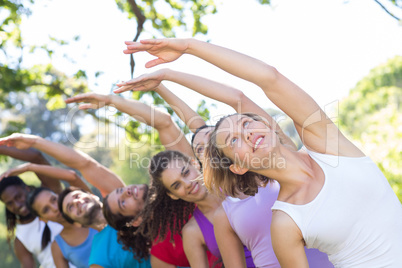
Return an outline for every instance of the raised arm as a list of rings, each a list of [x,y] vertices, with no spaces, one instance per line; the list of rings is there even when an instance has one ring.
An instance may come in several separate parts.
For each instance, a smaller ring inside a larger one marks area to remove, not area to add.
[[[288,115],[294,122],[303,143],[308,147],[313,150],[323,153],[348,156],[362,156],[362,152],[343,136],[335,125],[325,114],[316,102],[303,90],[280,73],[273,67],[261,61],[232,50],[208,43],[192,39],[154,39],[152,40],[142,40],[140,43],[136,42],[126,42],[128,48],[123,52],[127,54],[142,51],[146,51],[158,58],[146,63],[146,67],[150,67],[175,60],[185,53],[193,55],[205,60],[234,75],[258,85],[272,102]]]
[[[151,90],[160,84],[164,80],[174,82],[191,89],[205,96],[224,103],[230,106],[239,113],[254,113],[264,117],[281,138],[283,144],[288,145],[291,149],[298,150],[293,141],[285,134],[273,118],[265,111],[245,95],[242,91],[227,85],[194,75],[167,69],[162,69],[149,74],[144,74],[139,77],[116,85],[121,87],[113,92],[120,93],[128,90],[143,91]],[[190,108],[181,99],[176,96],[165,87],[155,89],[169,104],[186,124],[193,132],[202,125],[196,124],[198,121],[197,114]],[[178,111],[173,107],[179,107]]]
[[[79,109],[97,109],[106,105],[113,105],[118,110],[131,116],[141,122],[153,127],[158,131],[161,142],[166,149],[180,151],[190,156],[194,156],[190,145],[186,139],[183,132],[179,128],[173,121],[170,115],[155,108],[135,100],[128,100],[115,95],[104,95],[93,93],[85,93],[73,97],[66,100],[67,103],[85,102],[84,104],[80,104]]]
[[[103,197],[117,188],[124,186],[124,182],[115,174],[85,153],[79,151],[60,144],[49,141],[37,136],[25,134],[19,134],[15,133],[8,137],[2,138],[0,140],[0,145],[5,145],[15,147],[18,149],[23,149],[34,148],[47,154],[53,157],[60,162],[69,167],[80,171],[83,177],[92,185],[100,190]]]
[[[239,238],[232,228],[230,224],[226,214],[222,206],[215,211],[213,224],[214,226],[214,231],[216,239],[222,258],[225,267],[229,267],[240,268],[247,267],[246,262],[243,245]]]
[[[30,163],[26,163],[13,168],[12,168],[0,175],[0,180],[5,177],[14,176],[18,176],[18,175],[29,171],[33,172],[38,176],[45,176],[57,181],[61,180],[67,182],[70,186],[74,186],[85,190],[91,192],[89,188],[85,183],[75,171],[62,168],[55,167],[47,165],[41,165]]]
[[[136,91],[148,91],[153,90],[159,94],[169,105],[174,111],[177,115],[189,128],[193,133],[201,126],[205,125],[205,121],[181,99],[179,98],[161,83],[164,80],[166,80],[166,75],[170,70],[166,69],[162,69],[151,73],[144,74],[136,78],[129,81],[116,84],[119,88],[113,91],[116,93],[120,93],[131,90]]]
[[[14,147],[0,146],[0,154],[8,156],[18,160],[24,161],[37,164],[44,165],[51,165],[44,156],[38,150],[31,148],[24,150],[20,150]],[[43,174],[38,175],[38,177],[41,182],[41,185],[48,188],[57,193],[59,193],[63,190],[60,181],[54,180],[54,179]]]

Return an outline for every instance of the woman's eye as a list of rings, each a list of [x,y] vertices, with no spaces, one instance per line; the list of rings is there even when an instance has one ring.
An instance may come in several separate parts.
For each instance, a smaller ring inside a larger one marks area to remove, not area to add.
[[[180,184],[181,183],[177,183],[174,188],[176,190],[179,188]]]
[[[249,125],[249,121],[245,121],[243,124],[244,129],[245,128]]]
[[[188,169],[184,171],[184,176],[188,175],[189,173],[189,169]]]
[[[199,154],[203,152],[204,148],[205,147],[199,147],[197,150],[198,155]]]
[[[231,145],[233,145],[237,140],[237,138],[233,138],[231,141]]]

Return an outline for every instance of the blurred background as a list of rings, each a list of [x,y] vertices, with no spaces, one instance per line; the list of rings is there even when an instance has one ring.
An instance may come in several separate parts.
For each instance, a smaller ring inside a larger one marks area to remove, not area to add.
[[[0,136],[7,136],[14,132],[30,133],[82,150],[121,176],[127,184],[148,182],[147,159],[161,149],[157,135],[150,129],[111,108],[78,112],[77,105],[66,105],[63,99],[84,92],[111,94],[115,84],[161,68],[169,68],[202,76],[231,85],[241,90],[259,105],[274,115],[282,127],[298,143],[291,121],[275,107],[255,85],[232,76],[213,66],[192,56],[185,55],[175,62],[147,69],[143,65],[153,58],[145,53],[138,53],[132,57],[123,53],[124,41],[167,37],[194,38],[230,48],[257,58],[275,67],[311,95],[339,126],[345,135],[351,139],[377,163],[388,179],[398,197],[402,201],[402,2],[393,0],[304,0],[197,0],[102,0],[69,1],[51,0],[0,0]],[[164,84],[212,124],[223,115],[235,112],[229,107],[173,83]],[[19,267],[18,263],[6,242],[6,230],[4,216],[4,205],[0,202],[0,251],[1,267]],[[125,98],[135,98],[174,113],[155,92],[122,93]],[[21,163],[0,155],[0,172]],[[35,175],[27,173],[21,177],[30,184],[40,185]],[[173,115],[190,138],[189,130]],[[54,166],[60,164],[48,157]]]

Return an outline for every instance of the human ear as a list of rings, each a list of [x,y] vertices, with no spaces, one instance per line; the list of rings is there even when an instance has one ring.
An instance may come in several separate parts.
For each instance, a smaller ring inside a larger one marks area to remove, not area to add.
[[[177,200],[180,199],[173,194],[169,192],[165,193],[172,199],[175,200]]]
[[[130,223],[133,227],[137,227],[142,223],[143,219],[141,216],[139,216],[135,218],[136,219],[130,222]]]
[[[243,168],[237,165],[233,164],[232,163],[229,167],[230,171],[236,174],[240,175],[244,175],[248,170],[247,168]]]

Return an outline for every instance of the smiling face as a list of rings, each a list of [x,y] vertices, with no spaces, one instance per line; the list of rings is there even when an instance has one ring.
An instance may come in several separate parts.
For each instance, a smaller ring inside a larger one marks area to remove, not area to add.
[[[125,187],[119,188],[109,194],[107,200],[110,210],[114,214],[120,214],[124,216],[131,216],[135,217],[143,210],[147,196],[148,192],[148,185],[144,184],[139,185],[130,185]]]
[[[205,148],[207,145],[210,135],[214,128],[212,127],[206,127],[195,134],[194,139],[192,144],[195,155],[199,161],[203,164],[204,162],[204,154]]]
[[[168,195],[173,199],[181,199],[185,201],[195,203],[202,200],[206,197],[208,193],[202,181],[198,180],[201,175],[201,173],[192,165],[183,161],[182,159],[174,159],[169,162],[166,169],[162,173],[161,179],[163,184],[168,191]]]
[[[11,212],[16,215],[22,216],[24,217],[29,215],[31,213],[26,205],[26,198],[28,191],[26,187],[18,185],[9,185],[2,193],[0,199],[4,202],[7,209]]]
[[[226,118],[225,118],[220,125],[216,135],[216,146],[222,151],[224,155],[228,157],[238,166],[250,170],[255,170],[269,166],[271,154],[279,144],[279,139],[275,132],[262,121],[257,121],[246,115],[237,114]]]
[[[39,193],[36,197],[32,205],[32,207],[41,218],[45,220],[48,220],[56,222],[60,222],[65,221],[60,212],[58,208],[58,206],[57,201],[58,197],[55,193],[50,191],[44,190]]]
[[[63,212],[69,216],[73,220],[81,224],[86,226],[90,225],[95,218],[99,213],[102,213],[101,209],[102,205],[99,199],[100,198],[95,195],[81,191],[82,190],[76,190],[67,194],[64,199],[62,204]]]

